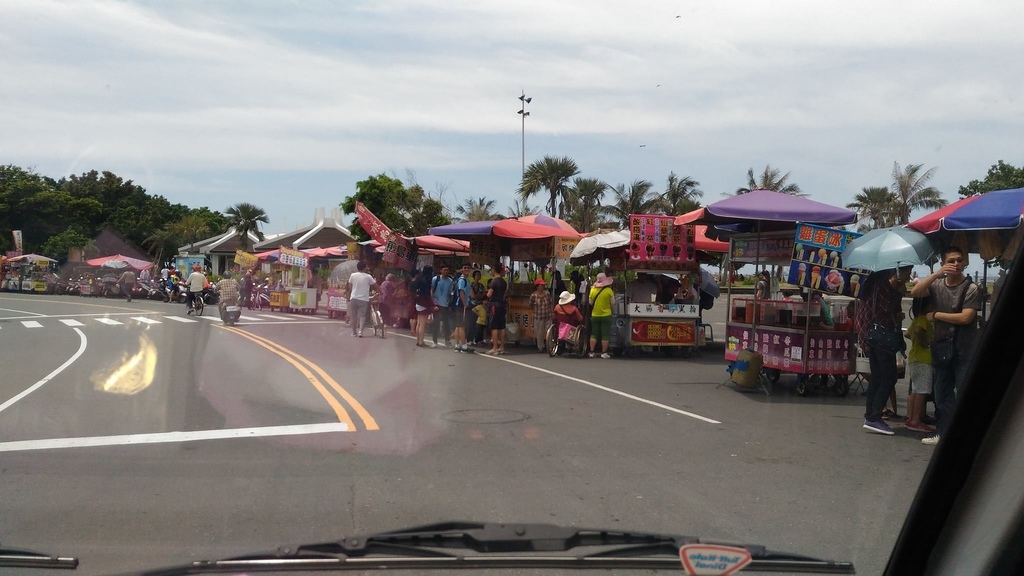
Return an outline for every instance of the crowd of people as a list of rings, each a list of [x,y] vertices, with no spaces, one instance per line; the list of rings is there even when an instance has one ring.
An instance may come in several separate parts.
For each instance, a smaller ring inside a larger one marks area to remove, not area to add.
[[[911,267],[873,273],[866,280],[856,318],[856,327],[860,344],[870,363],[870,377],[867,392],[864,429],[873,433],[893,435],[893,430],[883,417],[885,406],[898,379],[897,356],[905,354],[910,387],[905,425],[908,429],[929,434],[921,440],[926,445],[937,445],[945,431],[979,334],[977,318],[983,303],[983,291],[964,271],[967,264],[966,252],[952,245],[941,252],[941,268],[914,283],[910,291],[912,320],[906,334],[911,346],[907,352],[901,328],[904,318],[902,303],[911,274]],[[926,400],[933,396],[935,407],[935,428],[926,422]]]

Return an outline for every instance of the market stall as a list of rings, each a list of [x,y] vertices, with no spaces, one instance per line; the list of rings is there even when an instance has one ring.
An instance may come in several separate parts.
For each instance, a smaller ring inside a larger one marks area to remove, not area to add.
[[[756,191],[732,197],[677,218],[676,224],[701,223],[710,225],[709,234],[727,236],[730,243],[730,263],[752,264],[759,269],[769,265],[790,266],[790,283],[803,289],[806,297],[756,300],[753,296],[734,297],[730,282],[728,293],[725,359],[735,362],[749,350],[758,356],[766,377],[758,380],[767,392],[783,372],[797,374],[797,393],[804,395],[812,383],[828,384],[841,396],[849,392],[849,376],[856,371],[856,335],[853,329],[853,304],[862,276],[856,272],[843,268],[840,255],[846,243],[860,234],[813,224],[837,225],[854,223],[857,217],[854,212],[798,197],[765,190]],[[821,298],[824,293],[836,295],[831,299]]]
[[[48,273],[50,265],[57,261],[39,254],[25,254],[3,259],[0,270],[3,280],[3,288],[8,291],[17,292],[46,293],[50,290],[50,277]]]
[[[271,285],[269,306],[272,311],[276,309],[285,312],[295,312],[308,314],[315,313],[318,307],[317,292],[312,283],[309,261],[303,251],[282,247],[272,253],[264,253],[256,255],[270,261]],[[276,255],[276,261],[272,260]]]
[[[508,282],[508,323],[510,327],[509,343],[524,338],[535,339],[533,315],[529,302],[529,295],[535,288],[523,263],[530,263],[542,268],[562,260],[567,260],[580,239],[580,234],[562,220],[546,216],[536,216],[528,219],[513,218],[491,221],[467,222],[432,228],[429,233],[436,236],[469,240],[469,260],[477,264],[493,266],[503,258],[520,265],[518,270],[510,268]]]
[[[626,292],[614,295],[610,349],[615,353],[635,357],[646,351],[660,350],[669,355],[681,350],[685,356],[704,342],[698,290],[692,290],[713,281],[709,273],[699,268],[700,251],[724,251],[728,244],[709,240],[698,247],[697,228],[691,225],[675,226],[673,216],[651,215],[630,215],[630,230],[598,234],[582,239],[572,253],[570,261],[577,265],[587,265],[608,260],[611,271],[621,272],[623,281],[627,270],[636,274],[638,278],[625,283]],[[715,284],[714,297],[718,295]]]

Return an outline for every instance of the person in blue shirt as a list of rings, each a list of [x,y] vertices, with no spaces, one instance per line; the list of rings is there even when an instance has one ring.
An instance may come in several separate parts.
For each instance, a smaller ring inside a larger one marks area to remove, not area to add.
[[[451,338],[454,316],[453,311],[450,307],[450,295],[454,281],[450,275],[450,267],[446,265],[441,268],[440,275],[434,277],[431,284],[431,299],[434,305],[432,331],[432,341],[437,347],[439,330],[443,330],[446,348],[452,348]]]

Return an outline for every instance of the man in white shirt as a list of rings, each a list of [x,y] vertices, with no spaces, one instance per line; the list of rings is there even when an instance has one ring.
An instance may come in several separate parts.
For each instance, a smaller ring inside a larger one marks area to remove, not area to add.
[[[365,262],[359,261],[357,265],[357,271],[350,276],[347,285],[349,295],[348,306],[348,313],[353,336],[362,337],[367,315],[371,293],[379,292],[375,279],[364,271],[366,267]]]
[[[194,307],[195,297],[202,292],[205,287],[207,280],[206,276],[202,272],[202,266],[197,264],[193,267],[193,271],[186,280],[186,284],[188,289],[186,297],[187,314],[192,314]]]

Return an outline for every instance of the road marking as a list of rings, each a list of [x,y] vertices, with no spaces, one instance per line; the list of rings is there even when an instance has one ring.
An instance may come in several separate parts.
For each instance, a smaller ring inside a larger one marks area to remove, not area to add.
[[[184,323],[194,323],[199,321],[193,319],[179,316],[164,316],[165,319],[179,322]]]
[[[76,328],[72,328],[80,337],[80,348],[70,358],[50,373],[27,389],[0,405],[0,412],[4,412],[3,411],[40,387],[62,372],[82,355],[86,349],[87,345],[87,339],[84,332]]]
[[[21,310],[2,308],[0,308],[0,311],[16,312],[18,313],[30,315],[28,317],[47,316],[44,314]],[[21,317],[8,317],[2,319],[16,319]]]
[[[228,327],[220,327],[223,329],[233,333],[237,334],[278,355],[298,369],[324,398],[334,411],[340,422],[344,423],[351,429],[355,428],[354,423],[343,406],[338,401],[309,370],[289,355],[261,342],[258,338],[243,331]]]
[[[212,316],[199,316],[198,318],[205,320],[222,323],[222,321],[220,318]]]
[[[106,312],[102,313],[91,313],[69,314],[54,314],[50,315],[38,314],[31,316],[7,317],[0,317],[0,320],[43,319],[56,318],[67,318],[96,317],[119,316],[129,316],[139,314],[136,312],[127,312],[115,313]],[[158,312],[146,312],[146,314],[158,314]]]
[[[72,319],[61,319],[60,322],[67,326],[84,326],[84,324],[76,320]]]
[[[250,320],[248,316],[242,316],[239,321],[239,325],[251,326],[252,325],[267,325],[300,324],[311,324],[315,323],[320,324],[326,324],[328,320],[292,320],[272,321]],[[349,326],[346,324],[339,324],[339,326]]]
[[[7,452],[111,446],[122,446],[163,443],[175,443],[227,439],[272,437],[345,432],[352,430],[347,423],[336,423],[240,428],[233,429],[139,434],[87,437],[60,438],[4,442],[0,443],[0,452]]]
[[[96,321],[108,325],[122,325],[122,322],[109,318],[103,317],[99,317],[101,318],[96,318]]]
[[[322,378],[355,410],[362,420],[368,430],[379,430],[379,427],[374,419],[360,402],[316,364],[297,353],[288,349],[273,341],[250,333],[245,334],[267,345],[278,349],[291,355],[311,368]],[[229,329],[243,334],[242,330],[229,328]]]
[[[492,356],[482,353],[473,355],[492,360],[496,360],[506,362],[589,386],[594,388],[657,407],[682,415],[697,419],[712,424],[722,424],[719,421],[673,407],[588,381],[517,361],[501,357]],[[393,335],[412,339],[416,338],[412,336],[398,333],[393,333]]]
[[[160,324],[161,322],[157,320],[143,316],[136,317],[132,317],[132,319],[146,324]]]
[[[38,322],[33,320],[34,321],[21,321],[21,324],[27,328],[41,328],[42,326],[43,325]]]
[[[42,299],[33,297],[30,302],[38,302],[71,305],[82,307],[97,307],[120,310],[129,310],[135,313],[150,313],[151,311],[143,309],[127,308],[123,306],[117,306],[98,304],[93,304],[79,301]],[[4,297],[0,296],[0,300],[16,301],[25,302],[27,299]],[[21,311],[24,313],[31,313],[29,312]]]
[[[255,316],[266,319],[282,321],[283,320],[288,320],[288,318],[271,315],[261,314],[255,314],[251,316]]]

